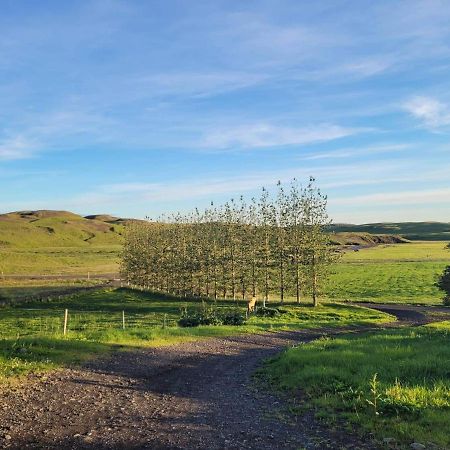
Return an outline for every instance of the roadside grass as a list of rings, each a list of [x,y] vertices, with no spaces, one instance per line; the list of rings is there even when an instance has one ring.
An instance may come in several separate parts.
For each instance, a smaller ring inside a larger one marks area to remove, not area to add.
[[[338,304],[325,304],[319,307],[283,305],[285,313],[275,318],[252,316],[244,326],[203,326],[192,328],[182,328],[177,326],[181,308],[199,306],[199,301],[186,301],[128,289],[112,289],[82,293],[49,302],[29,302],[0,309],[0,380],[32,372],[47,370],[79,362],[104,352],[111,352],[121,348],[143,347],[174,344],[185,341],[243,333],[328,327],[346,327],[379,324],[394,320],[393,316],[361,307]],[[233,309],[237,307],[244,313],[244,305],[229,300],[216,303],[218,308]],[[62,335],[65,308],[69,311],[68,329],[67,336]],[[125,311],[125,329],[122,329],[122,311]]]
[[[350,429],[357,425],[362,433],[373,433],[379,439],[394,437],[400,445],[406,446],[414,442],[425,444],[432,443],[442,448],[450,448],[450,435],[447,430],[450,419],[450,348],[448,344],[450,335],[450,321],[418,327],[366,333],[362,335],[349,335],[333,338],[323,338],[288,350],[266,364],[262,372],[275,388],[286,390],[296,399],[292,410],[299,412],[311,407],[315,408],[318,417],[330,424],[340,427],[345,423]]]

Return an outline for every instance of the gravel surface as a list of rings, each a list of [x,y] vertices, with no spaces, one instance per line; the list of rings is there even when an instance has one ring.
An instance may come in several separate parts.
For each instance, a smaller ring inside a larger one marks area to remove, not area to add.
[[[93,361],[81,368],[59,370],[44,376],[30,375],[23,387],[9,388],[0,393],[0,448],[19,449],[37,448],[42,449],[295,449],[303,448],[322,449],[366,449],[377,448],[370,441],[363,441],[343,431],[328,430],[314,419],[312,411],[298,417],[288,414],[287,401],[278,397],[253,380],[252,376],[262,362],[292,344],[310,341],[326,333],[335,334],[336,330],[267,333],[206,340],[158,348],[116,352],[112,356]],[[413,324],[424,315],[415,310],[410,313],[403,311],[400,319]]]

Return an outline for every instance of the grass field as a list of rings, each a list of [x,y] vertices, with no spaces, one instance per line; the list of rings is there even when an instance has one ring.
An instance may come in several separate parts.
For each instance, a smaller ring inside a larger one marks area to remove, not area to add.
[[[374,433],[379,439],[394,437],[399,444],[407,446],[414,441],[424,444],[429,448],[431,443],[443,448],[450,448],[450,434],[447,427],[450,422],[450,348],[448,344],[450,333],[450,321],[421,327],[370,333],[357,336],[348,336],[331,339],[325,338],[288,350],[265,366],[264,373],[273,385],[294,394],[300,392],[298,403],[292,409],[298,413],[310,407],[316,408],[318,417],[340,428],[344,422],[351,432],[356,424],[361,431]]]
[[[0,309],[0,378],[6,379],[33,371],[53,368],[69,363],[75,363],[100,352],[112,351],[119,346],[150,346],[173,343],[185,340],[214,336],[221,336],[243,332],[248,333],[272,330],[306,328],[328,326],[332,327],[379,323],[392,320],[391,316],[364,308],[335,304],[328,304],[315,309],[310,307],[287,307],[287,313],[277,318],[252,317],[245,326],[206,326],[194,328],[181,328],[175,325],[182,307],[198,305],[198,302],[188,302],[160,297],[148,293],[123,289],[115,289],[81,294],[50,302],[28,303]],[[68,333],[66,337],[62,336],[64,308],[69,308]],[[218,303],[218,308],[235,308],[232,301]],[[126,329],[122,330],[122,311],[125,311]],[[244,306],[239,307],[244,311]]]
[[[442,294],[434,285],[438,276],[450,262],[450,251],[445,248],[448,242],[433,242],[414,242],[406,244],[384,245],[361,250],[357,252],[347,252],[336,266],[335,270],[326,289],[327,296],[331,299],[341,300],[397,303],[442,304]]]
[[[0,274],[26,274],[30,275],[69,274],[76,274],[87,278],[88,271],[91,274],[117,273],[119,269],[119,257],[121,250],[121,245],[111,245],[107,246],[77,247],[54,247],[32,248],[0,248]]]

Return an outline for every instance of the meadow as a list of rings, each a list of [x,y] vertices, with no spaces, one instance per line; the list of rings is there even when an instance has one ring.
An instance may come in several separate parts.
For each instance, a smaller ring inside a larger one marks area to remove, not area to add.
[[[102,352],[109,352],[122,348],[171,344],[187,340],[240,333],[254,333],[267,331],[378,324],[394,319],[389,315],[365,308],[336,304],[326,304],[316,308],[309,306],[285,306],[285,313],[275,318],[252,316],[244,326],[203,326],[192,328],[177,327],[177,321],[183,308],[198,307],[199,301],[184,301],[139,291],[118,288],[78,294],[47,302],[30,302],[18,304],[0,309],[0,378],[6,379],[19,375],[79,362]],[[232,301],[217,302],[217,307],[228,310],[237,308],[244,314],[245,306],[241,303],[236,306]],[[63,335],[64,311],[67,307],[69,313],[67,336]],[[123,326],[123,311],[125,315],[125,330]]]
[[[0,275],[44,275],[78,275],[85,278],[89,275],[117,273],[119,268],[121,245],[107,245],[105,246],[77,247],[62,247],[22,248],[18,247],[8,248],[0,248]]]
[[[450,251],[445,248],[448,242],[440,241],[428,241],[426,242],[413,242],[404,244],[382,245],[355,251],[346,252],[334,269],[328,284],[325,289],[325,295],[330,299],[344,301],[423,304],[432,305],[442,304],[442,294],[435,285],[437,278],[450,263]]]
[[[312,407],[318,417],[334,427],[346,426],[352,432],[356,427],[363,433],[373,433],[380,441],[394,439],[392,448],[418,442],[429,448],[450,448],[450,435],[447,430],[450,419],[450,350],[448,343],[450,332],[450,321],[419,327],[367,333],[363,335],[350,335],[334,338],[323,338],[288,350],[267,364],[262,374],[276,388],[289,392],[291,398],[298,399],[292,403],[292,410],[299,414]]]

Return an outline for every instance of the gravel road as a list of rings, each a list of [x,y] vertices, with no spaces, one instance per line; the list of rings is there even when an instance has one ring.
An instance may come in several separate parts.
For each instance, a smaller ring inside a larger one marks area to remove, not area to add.
[[[333,334],[338,331],[324,330],[268,333],[206,340],[158,348],[116,352],[110,357],[93,361],[81,368],[60,370],[43,376],[31,375],[23,387],[10,388],[0,393],[0,448],[19,449],[243,449],[339,449],[376,448],[373,444],[341,431],[328,430],[315,420],[311,411],[296,417],[289,414],[286,401],[269,392],[259,383],[255,383],[252,376],[265,359],[273,356],[289,345],[313,340],[325,333]],[[400,323],[423,323],[425,319],[422,311],[396,308]]]

